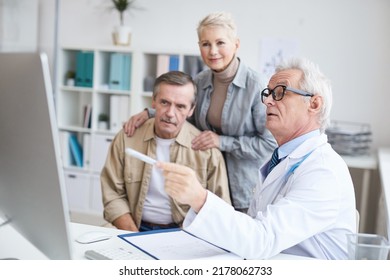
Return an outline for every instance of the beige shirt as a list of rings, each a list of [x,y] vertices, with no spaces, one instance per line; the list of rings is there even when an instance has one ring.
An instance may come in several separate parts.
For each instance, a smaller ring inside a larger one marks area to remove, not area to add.
[[[112,143],[108,152],[107,159],[101,173],[101,184],[103,197],[104,211],[104,218],[110,222],[127,213],[131,214],[138,228],[141,222],[142,212],[144,203],[148,190],[152,166],[125,154],[125,148],[129,147],[156,159],[156,144],[154,130],[154,119],[149,119],[145,124],[136,130],[134,136],[128,138],[122,130],[117,134]],[[190,167],[196,172],[197,176],[203,187],[214,193],[230,204],[231,204],[225,163],[221,152],[217,149],[211,149],[204,151],[194,151],[191,147],[191,140],[201,132],[193,126],[186,122],[183,126],[175,141],[170,148],[170,156],[171,162],[175,162]],[[181,204],[171,199],[171,208],[173,221],[178,224],[181,224],[190,206]]]

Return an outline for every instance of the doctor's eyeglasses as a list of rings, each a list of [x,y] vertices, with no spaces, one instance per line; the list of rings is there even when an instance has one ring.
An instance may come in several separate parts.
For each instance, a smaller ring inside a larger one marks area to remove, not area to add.
[[[266,98],[270,95],[272,95],[273,100],[278,101],[282,100],[287,90],[288,91],[289,91],[299,95],[311,97],[315,95],[302,90],[289,87],[288,87],[284,85],[278,85],[273,89],[265,88],[261,93],[261,99],[263,103],[265,102]]]

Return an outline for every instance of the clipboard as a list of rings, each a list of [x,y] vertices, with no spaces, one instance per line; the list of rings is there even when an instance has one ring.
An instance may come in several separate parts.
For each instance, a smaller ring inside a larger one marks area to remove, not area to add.
[[[180,260],[203,259],[243,259],[238,256],[226,250],[197,237],[186,231],[181,229],[173,228],[175,229],[167,229],[133,233],[117,235],[117,236],[156,260]]]

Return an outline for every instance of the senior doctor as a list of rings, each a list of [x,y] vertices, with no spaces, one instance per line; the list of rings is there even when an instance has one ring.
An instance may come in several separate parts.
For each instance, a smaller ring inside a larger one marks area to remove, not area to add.
[[[356,213],[354,188],[349,171],[344,161],[331,147],[324,132],[328,124],[332,100],[332,93],[330,83],[315,64],[305,59],[292,59],[278,66],[267,87],[262,92],[262,101],[267,107],[266,126],[277,140],[278,146],[270,159],[259,168],[259,180],[247,215],[239,212],[212,193],[205,190],[198,181],[194,171],[187,167],[176,164],[159,162],[157,166],[164,170],[166,192],[177,201],[192,206],[183,223],[184,230],[247,259],[266,259],[281,253],[291,254],[322,259],[347,259],[347,243],[346,234],[356,232]]]

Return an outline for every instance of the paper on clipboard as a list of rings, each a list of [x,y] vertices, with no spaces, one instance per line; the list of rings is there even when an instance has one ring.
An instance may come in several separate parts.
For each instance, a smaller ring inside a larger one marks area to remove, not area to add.
[[[127,234],[119,235],[119,237],[156,259],[165,260],[179,260],[202,259],[243,259],[236,255],[214,245],[196,237],[185,231],[180,229],[171,229],[169,230],[159,230]]]

